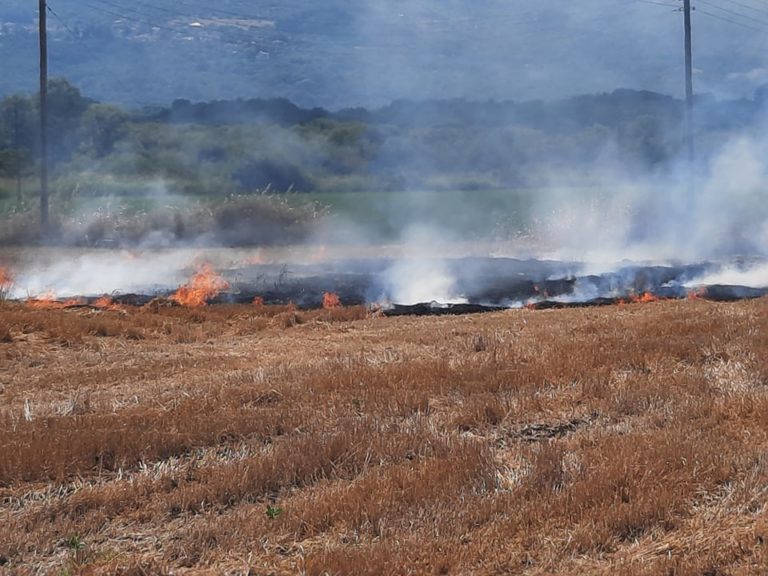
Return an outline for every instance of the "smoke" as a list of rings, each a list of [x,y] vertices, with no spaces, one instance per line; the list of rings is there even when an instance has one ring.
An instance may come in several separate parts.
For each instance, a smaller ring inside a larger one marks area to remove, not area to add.
[[[584,0],[580,2],[515,3],[499,0],[477,3],[464,0],[405,0],[383,3],[372,0],[358,2],[352,35],[359,44],[349,65],[356,77],[348,88],[358,102],[381,104],[397,98],[476,98],[478,94],[490,99],[552,99],[568,95],[606,91],[619,86],[682,95],[682,20],[661,6],[638,2],[607,2],[603,0]],[[766,62],[761,32],[723,22],[697,12],[694,17],[697,92],[732,98],[748,97],[765,79]]]
[[[743,107],[759,105],[758,99],[719,106],[704,98],[699,107],[698,158],[692,172],[681,152],[680,101],[653,108],[645,95],[609,95],[601,99],[501,106],[489,101],[482,105],[392,106],[369,130],[375,133],[356,151],[354,135],[320,125],[215,127],[215,147],[193,128],[175,135],[161,152],[166,163],[186,175],[201,190],[232,177],[248,190],[280,181],[282,191],[303,180],[308,188],[325,168],[347,186],[386,181],[393,189],[384,193],[348,192],[346,215],[303,213],[287,200],[274,210],[257,196],[215,209],[171,189],[174,184],[161,178],[143,185],[143,210],[123,212],[120,182],[109,180],[113,166],[84,166],[83,174],[100,176],[93,190],[75,177],[69,191],[77,206],[61,236],[63,244],[119,248],[131,245],[140,257],[118,252],[78,254],[64,261],[31,259],[17,272],[16,297],[53,290],[60,296],[168,289],[182,282],[203,247],[296,244],[296,254],[271,259],[300,267],[354,256],[383,261],[367,298],[406,304],[425,302],[462,303],[472,294],[491,293],[494,282],[512,282],[460,260],[488,256],[559,261],[554,276],[520,274],[520,282],[575,280],[569,292],[556,295],[562,301],[580,301],[615,294],[636,285],[634,264],[712,263],[702,275],[674,280],[679,283],[737,283],[758,288],[768,284],[761,260],[768,257],[768,206],[764,201],[768,179],[768,140]],[[652,27],[647,2],[606,6],[595,0],[578,4],[558,2],[512,10],[501,0],[470,7],[463,0],[399,0],[389,3],[365,1],[349,16],[354,78],[339,72],[339,89],[350,104],[388,103],[399,98],[468,97],[473,100],[556,96],[628,86],[678,93],[679,79],[646,53],[649,45],[666,53],[679,47],[679,21]],[[768,65],[754,56],[741,73],[730,70],[716,50],[701,47],[697,86],[717,94],[751,94]],[[115,158],[123,175],[126,167],[145,160],[138,146]],[[611,112],[622,115],[621,103],[632,107],[633,121],[612,121]],[[91,199],[105,187],[116,189],[113,198]],[[614,284],[583,279],[592,276],[612,277]],[[371,175],[362,170],[347,176],[368,161]],[[173,115],[196,107],[177,105]],[[622,11],[637,17],[615,18]],[[328,142],[340,143],[328,154]],[[424,112],[444,115],[425,119]]]
[[[90,252],[55,251],[43,254],[35,253],[32,261],[27,260],[14,274],[14,282],[9,297],[19,299],[40,296],[51,293],[58,298],[77,296],[95,296],[114,293],[154,294],[179,285],[188,278],[190,270],[199,257],[198,252],[173,250],[165,252],[142,252],[112,251]]]
[[[686,161],[679,160],[664,172],[623,171],[617,158],[605,158],[591,167],[596,184],[590,189],[564,188],[563,176],[554,172],[550,176],[550,190],[537,196],[533,213],[534,233],[541,243],[541,252],[551,257],[597,263],[626,260],[662,262],[669,261],[690,261],[739,257],[764,257],[768,255],[768,213],[764,199],[767,190],[766,139],[748,134],[736,133],[725,135],[721,144],[693,168],[695,174],[690,178]]]
[[[445,260],[445,254],[447,247],[446,239],[437,230],[422,226],[409,228],[403,232],[400,245],[402,254],[382,275],[380,288],[373,289],[381,292],[375,300],[392,302],[408,305],[427,302],[452,303],[462,303],[466,301],[457,291],[457,281]]]
[[[613,142],[607,142],[598,162],[589,166],[593,187],[566,187],[573,172],[553,170],[538,177],[548,179],[546,188],[527,195],[531,200],[525,234],[514,225],[502,235],[488,226],[484,192],[436,193],[416,190],[381,196],[375,210],[394,232],[388,238],[352,219],[336,218],[321,221],[310,239],[286,250],[204,250],[198,238],[181,250],[182,243],[161,233],[134,251],[61,252],[61,257],[37,257],[19,268],[11,297],[38,296],[52,290],[58,297],[98,295],[111,292],[152,294],[166,291],[185,282],[196,263],[205,260],[230,271],[261,265],[285,266],[278,276],[296,274],[305,276],[331,270],[352,274],[370,270],[374,277],[366,293],[366,301],[402,304],[488,302],[517,306],[544,299],[569,303],[666,288],[671,295],[682,295],[688,287],[724,284],[760,288],[768,287],[768,212],[763,201],[767,172],[766,140],[754,134],[736,133],[723,140],[698,167],[699,176],[689,184],[683,160],[660,172],[623,168]],[[554,283],[556,292],[503,297],[495,288],[525,283]],[[676,266],[699,263],[703,267],[674,272],[672,285],[663,275],[649,278],[654,266]],[[495,266],[489,257],[535,258],[538,264],[516,270],[506,261]],[[164,188],[158,187],[157,203],[165,201]],[[434,214],[457,214],[457,218],[435,218]],[[493,218],[503,222],[505,214],[493,212]],[[548,260],[557,263],[547,273]],[[366,259],[373,263],[368,267],[359,264]]]
[[[768,167],[766,163],[767,141],[745,137],[737,137],[725,145],[722,151],[713,161],[709,178],[701,187],[701,193],[695,197],[693,219],[690,223],[696,244],[704,254],[723,255],[767,255],[768,244],[765,232],[768,224],[768,212],[765,201],[766,187],[768,180]]]
[[[686,287],[692,287],[714,285],[721,285],[742,286],[752,288],[763,288],[768,287],[768,264],[761,262],[738,265],[729,265],[717,271],[700,275],[686,283]]]

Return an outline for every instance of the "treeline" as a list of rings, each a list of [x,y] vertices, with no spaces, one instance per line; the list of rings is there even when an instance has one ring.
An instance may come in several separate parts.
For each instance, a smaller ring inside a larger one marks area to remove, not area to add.
[[[538,186],[555,175],[586,182],[596,167],[612,162],[625,171],[661,171],[673,168],[682,151],[683,102],[671,97],[644,91],[618,90],[608,94],[588,95],[551,102],[398,101],[379,109],[302,109],[286,99],[217,101],[198,103],[177,99],[169,108],[132,111],[90,100],[65,80],[50,81],[50,141],[55,193],[66,195],[142,194],[151,183],[183,194],[220,195],[269,191],[379,191],[413,189],[486,189]],[[19,194],[22,201],[22,179],[34,172],[39,156],[38,96],[17,94],[0,102],[0,193]],[[699,98],[697,127],[702,155],[717,146],[724,133],[753,126],[764,108],[768,90],[762,89],[751,99],[728,101]]]

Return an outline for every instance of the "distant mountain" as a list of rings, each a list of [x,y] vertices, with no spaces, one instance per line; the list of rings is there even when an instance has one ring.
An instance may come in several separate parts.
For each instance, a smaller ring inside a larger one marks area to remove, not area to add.
[[[669,7],[638,1],[595,0],[535,2],[527,0],[328,0],[322,4],[298,0],[221,0],[213,4],[199,0],[50,0],[50,74],[67,78],[96,99],[135,106],[165,104],[177,98],[199,100],[285,97],[305,107],[379,106],[397,99],[457,98],[510,100],[551,99],[582,93],[610,91],[619,86],[680,95],[682,80],[682,16],[672,10],[677,2],[660,0]],[[768,56],[763,49],[768,17],[742,3],[723,8],[703,7],[695,14],[696,90],[730,98],[751,95],[755,88],[768,81]],[[36,3],[25,0],[4,0],[0,5],[0,96],[19,91],[34,91],[37,82]]]

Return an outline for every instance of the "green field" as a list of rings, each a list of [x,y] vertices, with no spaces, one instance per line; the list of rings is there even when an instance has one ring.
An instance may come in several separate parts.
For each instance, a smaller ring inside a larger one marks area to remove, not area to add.
[[[365,231],[368,237],[378,237],[384,240],[396,237],[404,230],[416,226],[427,228],[438,228],[446,234],[468,239],[507,236],[525,228],[528,222],[534,192],[527,190],[478,190],[471,191],[356,192],[344,193],[317,193],[309,195],[292,195],[291,201],[303,202],[309,199],[327,207],[328,215],[332,222],[342,225],[351,223],[355,227]]]
[[[328,241],[361,240],[385,242],[401,239],[405,232],[414,229],[439,230],[442,238],[469,240],[506,240],[527,234],[544,206],[566,206],[593,200],[603,194],[598,188],[575,188],[471,190],[384,192],[373,191],[296,193],[273,195],[256,194],[233,196],[222,194],[194,195],[166,191],[159,183],[138,180],[109,182],[103,189],[107,193],[100,195],[91,190],[63,189],[59,181],[52,184],[51,207],[52,219],[85,221],[98,218],[136,222],[158,220],[158,214],[169,220],[176,214],[197,220],[206,213],[213,214],[235,202],[275,207],[275,214],[291,211],[320,224]],[[16,199],[15,182],[0,179],[0,212],[6,220],[24,217],[29,222],[34,222],[39,204],[36,197],[38,184],[35,179],[24,180],[24,205],[20,211]]]

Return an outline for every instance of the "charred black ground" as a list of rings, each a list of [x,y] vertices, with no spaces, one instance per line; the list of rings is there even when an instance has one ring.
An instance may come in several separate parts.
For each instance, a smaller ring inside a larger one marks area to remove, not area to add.
[[[309,309],[322,307],[326,293],[336,294],[343,305],[378,304],[387,315],[417,314],[465,314],[525,306],[540,309],[606,305],[643,298],[676,299],[694,297],[717,301],[730,301],[768,296],[768,287],[761,287],[721,284],[698,284],[696,280],[724,270],[748,270],[764,262],[755,259],[691,264],[654,265],[626,263],[604,273],[591,273],[586,264],[544,260],[523,260],[507,258],[473,258],[438,260],[440,273],[450,279],[454,296],[449,302],[399,302],[393,294],[392,269],[403,260],[380,259],[340,260],[301,265],[261,264],[217,270],[230,286],[208,303],[250,303],[258,298],[266,305],[294,303],[298,308]],[[143,305],[155,298],[170,296],[177,287],[149,286],[137,293],[112,295],[114,302],[123,304]],[[397,280],[416,283],[429,280],[435,265],[420,266],[420,261],[413,261],[412,277]],[[101,295],[84,295],[84,301],[89,302]]]

